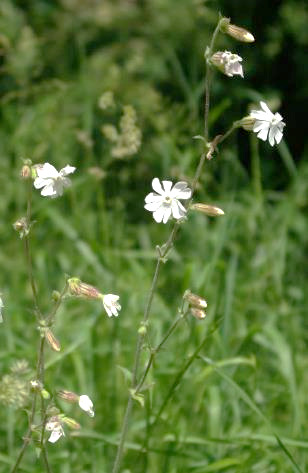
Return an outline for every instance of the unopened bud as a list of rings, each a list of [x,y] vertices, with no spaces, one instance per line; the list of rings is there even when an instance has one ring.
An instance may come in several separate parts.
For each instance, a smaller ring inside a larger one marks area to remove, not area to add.
[[[247,30],[241,27],[231,24],[229,18],[223,18],[220,23],[220,29],[223,33],[227,34],[237,40],[243,42],[254,42],[255,40],[254,36]]]
[[[29,165],[25,164],[22,168],[20,174],[21,178],[25,180],[26,180],[32,177],[32,173],[31,168]]]
[[[191,205],[191,209],[196,210],[205,214],[209,216],[219,216],[224,215],[224,211],[218,207],[206,204],[200,203],[196,203]]]
[[[144,336],[147,332],[147,328],[145,324],[141,324],[138,330],[138,334]]]
[[[191,307],[191,312],[194,317],[200,320],[204,319],[206,317],[206,313],[201,309],[194,307],[192,309]]]
[[[244,130],[249,131],[253,131],[254,123],[255,125],[256,120],[254,117],[250,116],[247,116],[237,122],[238,127],[242,127]]]
[[[43,332],[44,334],[46,339],[50,347],[55,351],[59,352],[61,349],[60,343],[59,342],[56,338],[52,332],[48,327],[46,330],[45,328]]]
[[[190,305],[195,307],[196,308],[200,309],[205,308],[207,307],[207,303],[205,299],[193,293],[189,290],[185,292],[184,297],[188,302]]]
[[[61,421],[70,427],[70,428],[75,429],[80,429],[80,424],[73,419],[65,416],[63,416],[61,420],[63,420]]]
[[[30,230],[30,226],[28,223],[27,219],[24,217],[23,217],[19,219],[13,224],[13,228],[19,233],[20,238],[23,238],[29,234]]]
[[[50,399],[50,394],[46,389],[42,389],[41,391],[41,395],[43,399],[47,400]]]
[[[61,296],[60,292],[55,290],[52,292],[52,296],[51,296],[53,301],[56,302],[58,302],[60,300]]]
[[[98,299],[102,297],[102,295],[97,288],[81,281],[79,278],[71,278],[69,279],[68,280],[68,285],[70,294],[75,296],[79,296],[91,299]]]
[[[64,400],[68,402],[72,402],[72,403],[80,401],[79,400],[79,396],[73,392],[65,390],[61,390],[57,392],[57,396]]]

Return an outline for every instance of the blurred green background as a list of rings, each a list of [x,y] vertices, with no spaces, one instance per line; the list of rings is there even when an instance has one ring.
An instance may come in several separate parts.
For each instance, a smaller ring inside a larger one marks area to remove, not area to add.
[[[59,169],[69,164],[77,167],[72,186],[61,199],[48,200],[34,190],[32,246],[42,311],[50,309],[52,291],[63,288],[66,273],[99,287],[103,293],[121,294],[122,310],[118,318],[109,319],[97,302],[67,300],[59,313],[54,331],[63,348],[59,354],[47,352],[46,388],[52,392],[61,388],[91,395],[97,412],[93,421],[73,406],[61,405],[62,409],[82,424],[82,431],[47,447],[54,473],[110,472],[129,387],[126,370],[132,367],[136,336],[155,264],[155,245],[165,242],[172,224],[158,225],[142,207],[153,177],[191,181],[201,153],[200,143],[192,138],[203,131],[204,53],[220,13],[253,32],[257,42],[248,45],[220,35],[217,48],[232,50],[244,58],[245,80],[215,74],[210,115],[210,135],[221,133],[263,99],[286,120],[285,139],[279,147],[272,148],[244,130],[232,135],[212,161],[206,163],[195,200],[221,206],[226,216],[215,219],[191,213],[177,240],[176,246],[162,272],[152,311],[149,332],[152,344],[158,343],[177,313],[183,292],[188,288],[208,299],[208,313],[206,321],[189,320],[180,326],[157,359],[149,377],[145,409],[135,403],[123,472],[198,473],[209,472],[248,473],[294,472],[308,468],[307,412],[308,370],[307,277],[307,136],[303,127],[307,105],[307,77],[308,15],[306,2],[297,0],[57,0],[0,0],[0,210],[0,289],[5,305],[4,322],[0,327],[0,398],[4,403],[0,411],[0,472],[8,472],[27,426],[26,404],[19,410],[14,405],[14,388],[10,399],[1,399],[2,380],[17,360],[28,360],[31,371],[35,363],[38,334],[33,317],[31,295],[21,241],[11,225],[26,212],[26,187],[19,176],[24,157],[36,163],[49,162]],[[206,334],[209,338],[199,357],[186,373],[154,430],[149,432],[150,418],[157,412],[175,378]],[[21,471],[34,473],[43,471],[32,446],[25,456]],[[280,435],[292,458],[277,443],[273,431]],[[205,359],[218,363],[218,371],[212,368]],[[138,453],[145,440],[148,453]]]

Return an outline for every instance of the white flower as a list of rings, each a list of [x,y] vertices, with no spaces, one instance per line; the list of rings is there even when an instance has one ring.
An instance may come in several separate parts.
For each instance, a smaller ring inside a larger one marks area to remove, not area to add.
[[[153,217],[156,222],[160,223],[161,222],[166,223],[172,215],[175,219],[179,219],[186,215],[186,210],[183,205],[179,201],[180,198],[185,200],[190,198],[192,194],[191,189],[187,187],[187,183],[182,181],[178,182],[172,187],[172,181],[162,181],[162,186],[158,178],[154,178],[152,181],[152,188],[156,193],[150,192],[145,198],[145,209],[153,212]]]
[[[37,190],[42,188],[41,193],[42,196],[48,196],[53,198],[63,195],[63,188],[70,186],[71,182],[66,176],[74,172],[76,168],[68,165],[66,166],[58,172],[55,167],[48,163],[45,163],[44,165],[36,167],[37,176],[34,182],[34,186]]]
[[[217,51],[211,58],[212,63],[222,72],[231,78],[235,75],[239,75],[243,78],[244,77],[242,64],[241,66],[242,59],[240,56],[229,51]]]
[[[106,295],[102,295],[102,298],[103,304],[108,316],[111,317],[112,315],[117,316],[118,316],[118,311],[122,310],[121,309],[121,306],[118,301],[120,296],[112,294],[108,294]]]
[[[250,116],[255,118],[255,122],[253,126],[253,130],[261,140],[265,141],[268,139],[271,146],[274,146],[275,140],[278,145],[282,139],[283,133],[283,129],[285,125],[282,116],[278,113],[273,114],[268,107],[265,102],[260,101],[260,105],[262,110],[255,110],[251,111]]]
[[[52,416],[46,424],[46,427],[45,427],[47,431],[51,431],[51,434],[48,440],[49,442],[54,443],[58,441],[61,436],[65,436],[64,430],[63,429],[62,424],[58,416]]]
[[[0,323],[4,322],[3,321],[3,317],[2,310],[4,307],[4,305],[1,296],[0,299]]]
[[[90,417],[94,417],[93,403],[90,398],[86,395],[81,395],[79,398],[79,407],[87,413]]]

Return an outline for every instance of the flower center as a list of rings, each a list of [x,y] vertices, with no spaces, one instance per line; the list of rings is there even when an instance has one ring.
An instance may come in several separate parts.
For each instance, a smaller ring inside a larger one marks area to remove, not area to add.
[[[164,203],[168,205],[170,205],[172,201],[172,198],[171,197],[167,195],[167,196],[164,197]]]

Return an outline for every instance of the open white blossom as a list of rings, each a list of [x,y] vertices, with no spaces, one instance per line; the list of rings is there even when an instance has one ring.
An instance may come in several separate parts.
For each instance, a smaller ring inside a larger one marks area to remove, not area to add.
[[[90,398],[86,395],[81,395],[79,398],[79,407],[87,413],[90,417],[94,417],[93,403]]]
[[[261,110],[255,110],[251,111],[250,116],[256,120],[253,126],[253,130],[261,140],[266,141],[267,139],[272,147],[275,143],[279,144],[282,138],[283,134],[283,129],[285,125],[282,116],[278,113],[273,114],[265,102],[262,101],[260,102]]]
[[[71,185],[71,181],[66,176],[74,172],[76,168],[68,165],[66,166],[58,172],[56,168],[48,163],[46,163],[41,166],[36,167],[37,176],[34,182],[34,186],[37,190],[42,188],[41,193],[42,196],[47,196],[53,198],[63,195],[63,189]]]
[[[218,51],[212,56],[211,60],[214,65],[222,72],[227,76],[232,77],[235,75],[239,75],[243,78],[244,77],[242,63],[242,58],[238,55],[226,50],[224,52]]]
[[[63,429],[62,424],[58,416],[54,416],[50,418],[46,424],[46,431],[51,431],[51,434],[48,440],[49,442],[54,443],[58,441],[61,436],[65,436],[64,430]]]
[[[172,215],[174,219],[179,219],[185,216],[186,210],[179,200],[185,200],[190,198],[192,194],[191,189],[188,187],[186,182],[180,181],[173,186],[172,181],[162,181],[162,185],[157,177],[152,180],[152,187],[155,193],[151,192],[145,198],[145,209],[153,212],[153,217],[155,221],[159,223],[161,222],[166,223]]]
[[[112,294],[108,294],[106,295],[102,295],[102,299],[104,308],[106,311],[108,316],[110,317],[113,315],[117,317],[118,315],[118,311],[122,310],[121,309],[121,306],[118,301],[120,296]]]
[[[4,322],[3,321],[3,316],[2,311],[4,307],[4,306],[1,296],[0,299],[0,323]]]

